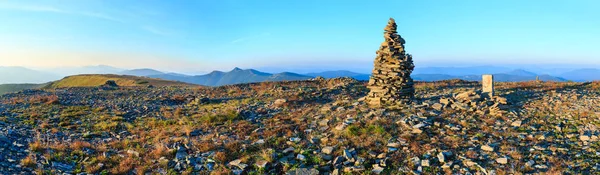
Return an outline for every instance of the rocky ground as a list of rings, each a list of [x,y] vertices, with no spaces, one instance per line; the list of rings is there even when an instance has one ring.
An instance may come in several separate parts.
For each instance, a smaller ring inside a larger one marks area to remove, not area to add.
[[[330,79],[325,80],[247,84],[209,88],[173,87],[116,87],[75,88],[48,90],[31,90],[0,96],[0,174],[290,174],[536,174],[596,174],[600,172],[600,83],[557,83],[541,82],[497,83],[497,96],[492,98],[481,95],[478,82],[449,81],[430,83],[416,83],[416,101],[399,110],[369,109],[362,98],[368,93],[365,83],[350,79]]]

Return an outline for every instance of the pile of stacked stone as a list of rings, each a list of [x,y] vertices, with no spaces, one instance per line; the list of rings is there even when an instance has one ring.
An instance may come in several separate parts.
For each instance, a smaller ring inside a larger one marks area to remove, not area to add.
[[[401,36],[397,34],[397,27],[394,19],[391,17],[388,23],[384,30],[384,35],[385,41],[381,44],[374,62],[374,68],[368,84],[370,91],[365,99],[366,102],[372,107],[398,107],[411,102],[415,92],[413,85],[413,80],[410,76],[414,68],[414,66],[411,55],[405,53],[404,47],[405,41]]]

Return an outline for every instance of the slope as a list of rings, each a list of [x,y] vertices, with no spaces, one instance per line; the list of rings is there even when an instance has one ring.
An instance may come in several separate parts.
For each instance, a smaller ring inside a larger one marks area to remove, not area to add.
[[[126,75],[100,74],[86,74],[80,75],[69,76],[57,81],[49,83],[45,88],[53,88],[76,87],[90,87],[99,86],[105,84],[108,80],[112,80],[116,82],[120,86],[146,86],[150,85],[157,86],[196,86],[190,84],[181,82],[165,80],[153,78],[141,77]]]

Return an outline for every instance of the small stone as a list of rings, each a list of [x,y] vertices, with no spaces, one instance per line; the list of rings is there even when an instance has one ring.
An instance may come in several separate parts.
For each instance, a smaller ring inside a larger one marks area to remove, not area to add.
[[[319,125],[322,126],[328,126],[329,120],[328,119],[324,119],[320,121],[319,120]]]
[[[482,145],[481,147],[481,151],[482,150],[490,152],[493,152],[494,150],[494,148],[487,145]]]
[[[439,103],[436,103],[432,105],[432,108],[436,110],[441,111],[443,107],[443,105]]]
[[[445,162],[445,158],[444,154],[440,152],[437,156],[439,161],[439,162],[444,163]]]
[[[516,127],[520,127],[522,123],[522,121],[518,120],[513,122],[512,121],[511,126]]]
[[[429,167],[430,166],[429,161],[429,160],[424,159],[426,160],[421,160],[421,166],[425,167]]]
[[[384,153],[382,153],[377,156],[378,159],[382,159],[386,157],[387,155]]]
[[[346,126],[345,124],[341,124],[339,125],[338,125],[334,128],[339,131],[343,130]]]
[[[277,107],[282,107],[286,102],[287,104],[287,100],[285,99],[278,99],[272,104]]]
[[[287,172],[286,175],[319,175],[319,171],[315,169],[302,168],[298,168],[294,170],[292,170]]]
[[[418,124],[413,126],[412,127],[412,128],[417,129],[419,129],[425,126],[425,124],[421,123]]]
[[[535,162],[534,160],[528,160],[530,161],[526,162],[526,166],[529,167],[534,167],[532,166],[536,163]]]
[[[304,155],[300,154],[299,153],[296,157],[296,159],[300,160],[301,161],[305,161],[306,159],[306,157]]]
[[[248,165],[240,162],[242,161],[239,159],[236,160],[232,161],[228,164],[231,166],[235,166],[241,169],[242,170],[244,170]]]
[[[328,154],[329,155],[333,153],[334,149],[334,147],[328,146],[323,148],[322,148],[321,152],[325,154]]]
[[[585,142],[590,140],[590,137],[586,135],[583,135],[579,136],[579,138],[580,140]]]
[[[390,142],[392,143],[388,143],[387,146],[387,147],[398,148],[402,145],[401,144],[397,142]]]
[[[262,169],[266,168],[266,167],[269,162],[265,160],[260,160],[255,163],[255,164],[258,168]]]
[[[132,155],[136,155],[134,156],[139,157],[139,152],[129,149],[128,151],[127,149],[127,153]]]
[[[380,165],[374,165],[372,171],[374,174],[381,174],[384,170],[384,168],[379,166]]]
[[[265,143],[264,139],[260,139],[258,140],[253,144],[264,144]]]
[[[287,148],[284,150],[283,151],[284,154],[290,153],[295,151],[295,148],[294,147],[290,147],[288,148]]]
[[[353,159],[353,155],[351,150],[347,149],[345,149],[343,153],[344,158],[346,158],[348,160]]]
[[[548,169],[548,166],[540,164],[536,165],[535,164],[535,168],[540,169]]]
[[[502,164],[507,164],[508,163],[508,159],[506,158],[500,158],[496,159],[496,162]]]
[[[290,138],[290,142],[291,141],[295,143],[297,143],[301,141],[301,139],[296,137],[292,138]]]
[[[423,131],[420,129],[413,129],[411,133],[416,134],[421,134]]]
[[[445,98],[441,98],[440,100],[440,104],[441,103],[445,105],[449,105],[450,104],[450,100]]]

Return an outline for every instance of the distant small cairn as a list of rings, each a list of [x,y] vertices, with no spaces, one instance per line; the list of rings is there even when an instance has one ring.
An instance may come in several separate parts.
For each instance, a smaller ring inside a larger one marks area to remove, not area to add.
[[[117,83],[113,80],[108,80],[101,86],[106,87],[118,87]]]
[[[404,48],[405,41],[401,36],[397,34],[397,26],[394,19],[390,18],[388,23],[384,30],[384,41],[377,52],[377,55],[374,62],[374,68],[367,87],[371,90],[365,98],[366,103],[372,108],[388,107],[393,108],[400,107],[411,102],[415,92],[413,80],[410,75],[414,69],[412,57],[410,54],[406,54]]]

